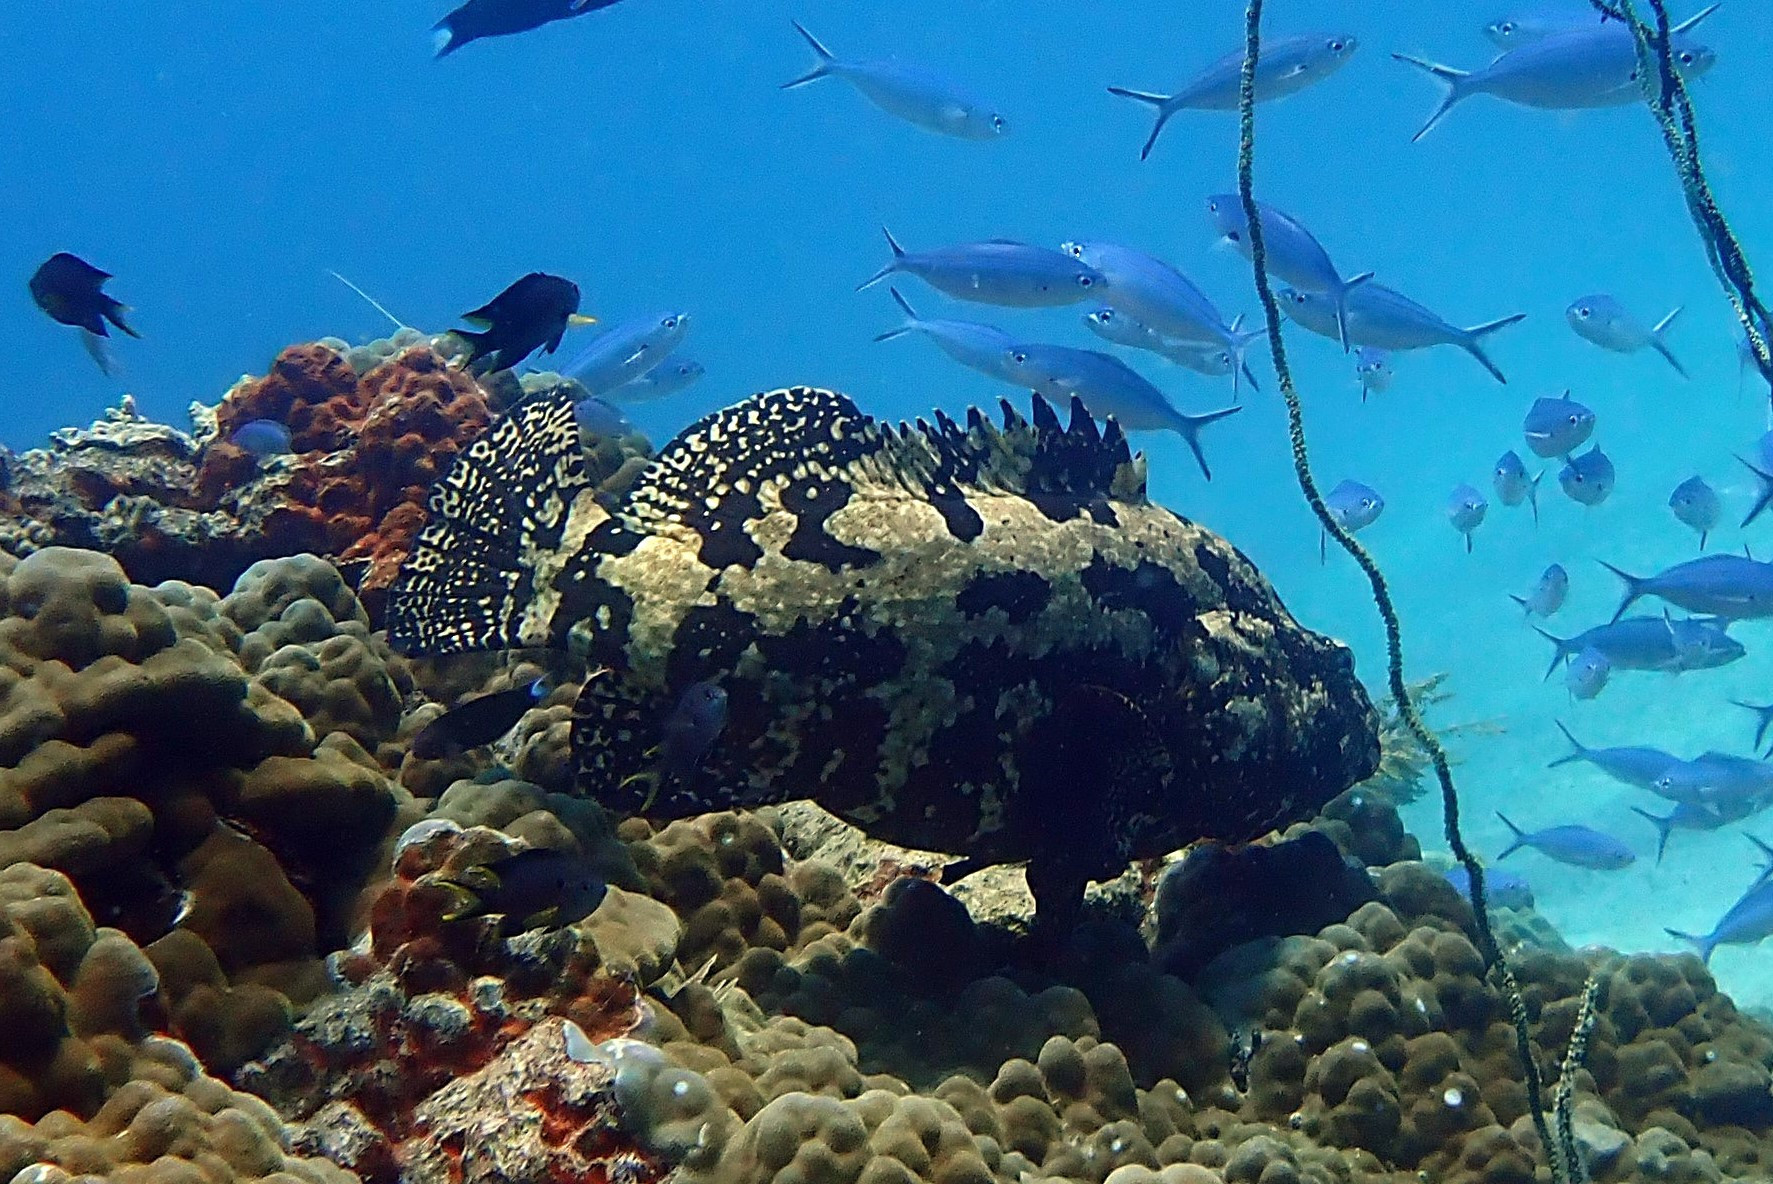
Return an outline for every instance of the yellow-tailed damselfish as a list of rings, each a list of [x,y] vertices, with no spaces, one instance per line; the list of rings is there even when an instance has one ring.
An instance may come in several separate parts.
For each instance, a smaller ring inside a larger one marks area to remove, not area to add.
[[[457,330],[455,335],[470,343],[469,367],[476,375],[514,367],[539,348],[553,354],[568,326],[594,323],[594,318],[579,316],[580,292],[576,284],[559,276],[534,271],[516,281],[483,306],[463,315],[462,319],[486,326],[482,331]]]

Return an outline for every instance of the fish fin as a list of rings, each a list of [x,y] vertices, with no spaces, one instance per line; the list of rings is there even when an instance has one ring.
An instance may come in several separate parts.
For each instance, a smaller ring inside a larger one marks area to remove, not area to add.
[[[456,921],[475,915],[483,908],[483,901],[473,890],[452,880],[438,880],[439,886],[445,890],[453,901],[441,915],[440,919],[444,921]]]
[[[1524,845],[1527,837],[1526,833],[1498,810],[1496,815],[1510,831],[1515,841],[1509,848],[1496,857],[1499,861],[1513,851]]]
[[[1464,535],[1465,548],[1468,554],[1472,554],[1474,550],[1474,546],[1472,532],[1466,531]]]
[[[1645,594],[1644,586],[1649,580],[1644,577],[1636,577],[1605,561],[1598,561],[1604,567],[1624,582],[1627,588],[1620,604],[1610,621],[1617,622],[1632,605]]]
[[[1239,401],[1241,394],[1239,383],[1240,376],[1249,383],[1252,390],[1260,390],[1260,386],[1254,374],[1250,369],[1246,360],[1247,351],[1251,343],[1265,336],[1265,330],[1252,330],[1246,333],[1240,331],[1235,327],[1242,322],[1242,313],[1234,320],[1229,332],[1233,340],[1229,348],[1234,362],[1233,379],[1234,402]]]
[[[1461,347],[1472,356],[1500,383],[1506,384],[1506,377],[1487,355],[1479,344],[1480,339],[1525,319],[1526,313],[1521,313],[1501,318],[1465,330],[1459,343]]]
[[[1684,379],[1690,379],[1690,375],[1684,366],[1673,353],[1662,336],[1660,328],[1652,335],[1650,346]],[[1668,319],[1672,319],[1675,313],[1670,313]],[[1681,310],[1675,309],[1677,313]]]
[[[1769,726],[1773,724],[1773,704],[1765,705],[1757,705],[1742,701],[1731,699],[1732,704],[1755,713],[1758,719],[1753,745],[1756,750],[1760,749]]]
[[[1372,279],[1375,273],[1368,271],[1342,282],[1335,294],[1337,328],[1340,343],[1345,354],[1349,353],[1351,349],[1347,326],[1347,311],[1346,306],[1348,291]]]
[[[1744,836],[1757,847],[1763,856],[1773,859],[1773,845],[1752,834],[1744,832]]]
[[[1698,545],[1700,551],[1704,552],[1709,534],[1709,530],[1700,530]]]
[[[107,337],[96,334],[84,329],[78,329],[80,340],[85,350],[98,366],[105,378],[115,378],[120,371],[116,358],[109,346]]]
[[[1753,506],[1740,524],[1741,528],[1748,526],[1773,504],[1773,474],[1740,457],[1736,458],[1760,479],[1762,487]]]
[[[913,331],[917,328],[920,319],[910,304],[895,287],[889,287],[889,292],[897,305],[907,317],[907,323],[877,335],[872,340],[877,343],[893,339]]]
[[[1327,529],[1320,528],[1320,565],[1327,565]]]
[[[892,252],[893,260],[859,285],[856,290],[864,290],[883,280],[898,270],[900,262],[905,256],[906,252],[887,227],[883,226],[882,230]]]
[[[793,26],[815,54],[818,60],[814,68],[807,73],[781,85],[780,89],[793,89],[823,78],[832,75],[836,57],[797,20],[792,20]]]
[[[1571,652],[1573,639],[1560,638],[1537,626],[1533,626],[1535,632],[1547,640],[1551,641],[1557,648],[1551,663],[1541,681],[1548,680],[1551,676],[1566,659]]]
[[[1713,3],[1698,12],[1670,29],[1670,36],[1683,34],[1687,32],[1718,10],[1721,4]]]
[[[124,313],[130,311],[129,307],[113,299],[107,297],[106,302],[101,311],[101,315],[114,326],[133,338],[140,338],[141,334],[127,324],[123,318]]]
[[[1412,138],[1412,142],[1419,141],[1442,120],[1454,105],[1467,97],[1466,81],[1470,76],[1469,72],[1452,68],[1420,58],[1394,52],[1391,56],[1396,60],[1417,67],[1446,85],[1448,89],[1440,104],[1431,114],[1423,126]]]
[[[1530,480],[1528,491],[1528,497],[1535,527],[1539,526],[1539,507],[1537,501],[1537,496],[1541,482],[1547,470],[1542,470]]]
[[[1667,934],[1693,946],[1704,964],[1708,964],[1717,943],[1708,935],[1697,935],[1669,928],[1664,928]]]
[[[453,23],[454,13],[450,13],[432,26],[434,56],[437,60],[449,55],[468,43],[469,38],[461,38]]]
[[[1573,752],[1549,763],[1546,767],[1551,768],[1586,759],[1589,750],[1577,740],[1567,727],[1560,721],[1553,721],[1573,747]]]
[[[1650,822],[1656,827],[1659,836],[1655,863],[1659,865],[1662,860],[1673,826],[1672,817],[1665,818],[1651,813],[1637,806],[1630,806],[1631,810]]]
[[[1527,598],[1514,594],[1507,594],[1509,598],[1524,608],[1529,616],[1531,615],[1531,608]]]
[[[872,338],[872,342],[879,343],[895,339],[913,331],[913,326],[907,325],[903,325],[881,332]]]
[[[1148,159],[1160,134],[1176,109],[1169,106],[1171,96],[1116,87],[1108,87],[1109,93],[1134,100],[1154,107],[1158,110],[1154,125],[1140,151],[1141,162]]]
[[[545,621],[532,612],[540,592],[568,574],[561,567],[581,562],[584,549],[564,559],[556,554],[565,538],[585,539],[593,525],[609,517],[594,501],[595,489],[587,473],[572,398],[556,395],[529,400],[510,411],[462,451],[428,499],[429,518],[388,594],[387,623],[389,642],[409,653],[442,654],[476,650],[523,648],[553,643],[552,619],[583,616],[551,596],[542,601],[558,609]]]
[[[920,319],[914,308],[909,303],[907,299],[894,287],[889,287],[889,292],[897,305],[910,321],[916,322]]]
[[[1203,427],[1242,411],[1242,406],[1233,406],[1200,415],[1180,414],[1181,423],[1175,429],[1186,441],[1206,480],[1211,481],[1212,475],[1199,440],[1199,432]]]

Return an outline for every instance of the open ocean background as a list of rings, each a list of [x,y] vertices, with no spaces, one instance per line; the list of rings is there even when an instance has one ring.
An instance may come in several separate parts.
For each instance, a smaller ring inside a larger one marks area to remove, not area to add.
[[[237,0],[120,5],[11,0],[0,15],[0,317],[9,353],[0,441],[25,448],[134,392],[144,413],[176,423],[287,344],[329,335],[367,341],[390,327],[326,271],[337,268],[415,326],[439,332],[530,269],[571,276],[606,323],[666,308],[693,315],[685,351],[708,367],[704,382],[633,417],[658,443],[704,412],[763,388],[806,382],[844,389],[873,414],[899,418],[1024,395],[954,365],[925,340],[869,341],[900,319],[885,290],[852,291],[887,259],[883,223],[912,249],[986,237],[1124,242],[1174,261],[1231,313],[1259,314],[1246,262],[1213,244],[1203,199],[1233,186],[1235,116],[1182,112],[1142,165],[1147,110],[1105,93],[1109,84],[1165,91],[1241,41],[1241,3],[1126,0],[1114,5],[641,0],[433,61],[427,31],[449,2],[241,4]],[[1455,697],[1430,718],[1493,721],[1503,731],[1455,741],[1470,840],[1491,855],[1507,842],[1498,807],[1527,828],[1582,821],[1627,839],[1640,859],[1624,872],[1583,872],[1526,852],[1509,859],[1569,941],[1668,950],[1664,925],[1704,932],[1756,874],[1744,829],[1773,839],[1773,818],[1674,838],[1658,867],[1653,830],[1628,807],[1668,808],[1581,765],[1545,769],[1565,749],[1557,718],[1586,742],[1747,753],[1754,720],[1727,699],[1773,700],[1773,624],[1739,626],[1750,657],[1726,669],[1673,677],[1624,672],[1595,701],[1573,705],[1560,680],[1539,681],[1551,653],[1509,600],[1554,559],[1572,572],[1571,600],[1548,627],[1571,635],[1610,616],[1619,588],[1596,559],[1646,573],[1695,554],[1695,539],[1665,505],[1677,482],[1699,472],[1724,494],[1728,523],[1712,544],[1773,558],[1773,516],[1739,532],[1755,481],[1738,462],[1768,425],[1765,387],[1738,383],[1733,316],[1706,264],[1651,117],[1639,106],[1556,115],[1470,99],[1418,145],[1409,140],[1438,99],[1434,82],[1387,56],[1397,50],[1472,69],[1494,54],[1478,30],[1507,0],[1269,0],[1267,32],[1350,32],[1362,46],[1341,73],[1258,114],[1257,194],[1307,223],[1347,275],[1366,269],[1461,325],[1527,312],[1489,343],[1507,387],[1451,347],[1397,357],[1394,388],[1362,406],[1351,362],[1330,341],[1288,330],[1321,482],[1357,477],[1384,493],[1386,513],[1364,536],[1397,589],[1412,678],[1446,670]],[[1369,684],[1383,684],[1383,642],[1362,579],[1345,556],[1318,565],[1317,528],[1294,483],[1272,370],[1252,353],[1264,389],[1204,438],[1217,478],[1207,486],[1176,437],[1146,436],[1153,497],[1225,534],[1264,569],[1303,621],[1352,641]],[[1696,34],[1720,59],[1694,89],[1709,176],[1749,253],[1773,277],[1773,158],[1765,128],[1773,29],[1761,0],[1729,0]],[[1468,556],[1442,514],[1453,486],[1488,482],[1532,398],[1567,388],[1600,414],[1596,438],[1619,469],[1615,495],[1588,511],[1544,480],[1542,523],[1495,503]],[[884,116],[838,80],[781,92],[811,61],[788,21],[798,17],[842,58],[896,57],[948,73],[1007,114],[1013,134],[992,144],[938,138]],[[104,380],[72,335],[33,308],[24,279],[55,250],[75,251],[107,270],[145,340],[120,342],[121,380]],[[1693,376],[1684,382],[1655,354],[1607,355],[1570,332],[1563,307],[1595,290],[1615,294],[1646,323],[1684,305],[1670,342]],[[953,304],[908,278],[900,288],[924,314],[993,322],[1020,338],[1095,347],[1076,307],[1030,312]],[[1773,959],[1751,947],[1722,947],[1712,968],[1741,1002],[1773,1006]],[[1189,412],[1225,405],[1230,385],[1130,358]],[[1424,799],[1408,815],[1427,849],[1440,849],[1438,803]]]

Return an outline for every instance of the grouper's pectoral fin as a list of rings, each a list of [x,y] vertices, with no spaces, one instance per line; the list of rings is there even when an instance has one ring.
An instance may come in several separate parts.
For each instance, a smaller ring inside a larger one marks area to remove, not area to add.
[[[1165,792],[1172,773],[1172,760],[1155,725],[1133,701],[1108,688],[1086,684],[1064,691],[1039,736],[1031,738],[1015,803],[1014,822],[1032,853],[1027,868],[1028,885],[1036,901],[1036,928],[1063,933],[1077,917],[1086,882],[1116,877],[1131,861],[1136,820],[1152,813]]]

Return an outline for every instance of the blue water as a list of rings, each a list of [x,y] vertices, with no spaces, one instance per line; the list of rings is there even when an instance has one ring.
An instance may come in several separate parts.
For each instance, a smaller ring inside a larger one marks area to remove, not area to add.
[[[1111,6],[1009,3],[628,0],[606,11],[432,61],[427,29],[449,3],[247,5],[219,0],[114,6],[15,0],[0,15],[0,277],[9,363],[0,440],[23,447],[134,392],[146,413],[175,422],[288,343],[330,334],[365,341],[388,326],[326,271],[345,273],[410,323],[438,332],[528,269],[575,277],[589,311],[609,320],[674,308],[694,316],[687,351],[709,368],[704,383],[634,416],[655,439],[752,390],[802,381],[840,387],[877,415],[906,416],[1015,394],[952,364],[924,340],[869,341],[899,319],[884,290],[852,291],[887,258],[882,224],[912,247],[991,237],[1119,240],[1174,260],[1231,312],[1257,313],[1246,263],[1212,244],[1202,200],[1232,183],[1236,127],[1230,114],[1181,113],[1142,165],[1149,114],[1104,87],[1165,90],[1240,41],[1241,4],[1130,0]],[[1493,52],[1476,30],[1507,4],[1270,1],[1271,32],[1332,29],[1361,39],[1353,62],[1324,84],[1259,112],[1258,192],[1313,227],[1345,272],[1368,270],[1462,325],[1527,312],[1491,343],[1507,387],[1452,348],[1398,357],[1394,389],[1362,406],[1351,363],[1327,340],[1289,332],[1321,479],[1361,478],[1387,496],[1387,513],[1365,536],[1396,584],[1413,676],[1448,670],[1456,697],[1439,719],[1493,719],[1506,731],[1456,743],[1473,842],[1490,852],[1505,844],[1497,805],[1526,826],[1585,821],[1635,842],[1641,861],[1623,873],[1578,872],[1525,853],[1510,860],[1571,940],[1673,949],[1661,927],[1707,928],[1752,876],[1752,850],[1736,828],[1675,836],[1663,866],[1653,868],[1654,834],[1627,806],[1664,807],[1578,766],[1547,772],[1561,716],[1587,741],[1746,751],[1752,721],[1724,700],[1773,697],[1767,626],[1741,627],[1751,657],[1729,669],[1681,678],[1625,673],[1591,704],[1539,678],[1550,652],[1509,603],[1554,558],[1572,571],[1572,600],[1551,628],[1573,633],[1610,613],[1617,587],[1595,558],[1646,571],[1692,555],[1695,541],[1664,504],[1675,483],[1698,471],[1720,488],[1733,524],[1753,486],[1735,460],[1767,426],[1764,392],[1739,394],[1731,315],[1704,260],[1652,120],[1637,107],[1557,115],[1471,99],[1418,145],[1408,142],[1438,97],[1433,81],[1388,57],[1394,49],[1474,68]],[[1268,572],[1298,616],[1353,643],[1369,683],[1383,681],[1381,639],[1359,575],[1344,557],[1318,566],[1316,529],[1294,486],[1272,374],[1258,359],[1265,389],[1205,438],[1218,478],[1208,487],[1174,437],[1146,437],[1154,497],[1226,534]],[[1702,30],[1721,60],[1695,88],[1710,176],[1751,256],[1773,269],[1773,156],[1765,147],[1766,71],[1773,35],[1757,0],[1728,0]],[[1569,388],[1601,414],[1597,438],[1619,467],[1618,490],[1604,506],[1584,511],[1545,480],[1542,524],[1495,504],[1468,557],[1441,514],[1456,482],[1482,487],[1533,396]],[[811,62],[788,21],[798,16],[842,57],[897,57],[952,74],[1008,114],[1013,134],[992,144],[943,139],[890,119],[836,80],[779,92]],[[119,343],[122,381],[102,379],[71,334],[32,307],[23,280],[54,250],[73,250],[108,270],[145,339]],[[1658,357],[1606,355],[1570,333],[1561,310],[1588,291],[1610,291],[1647,320],[1684,305],[1671,342],[1694,376],[1684,383]],[[1095,346],[1074,308],[1031,312],[953,305],[911,279],[902,288],[924,313],[993,321],[1019,337]],[[1190,411],[1224,405],[1230,386],[1132,358]],[[1724,949],[1713,965],[1745,998],[1773,1000],[1773,981],[1752,950]],[[1773,525],[1720,530],[1715,546],[1773,552]],[[1432,848],[1439,821],[1427,802],[1410,819]]]

